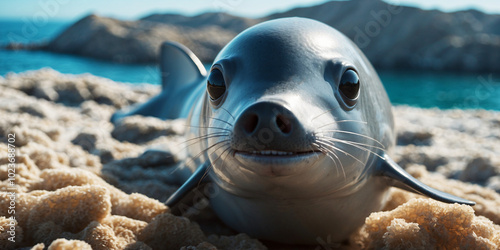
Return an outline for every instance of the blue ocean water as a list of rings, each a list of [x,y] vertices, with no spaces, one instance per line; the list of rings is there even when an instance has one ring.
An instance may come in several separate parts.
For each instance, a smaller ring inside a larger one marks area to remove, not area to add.
[[[500,110],[500,75],[484,73],[470,74],[451,72],[434,72],[379,70],[378,72],[393,104],[398,105],[407,105],[428,108],[435,107],[443,109],[455,108],[468,109],[479,109]],[[119,82],[159,84],[159,71],[156,65],[131,65],[117,64],[83,57],[38,51],[14,51],[0,50],[0,75],[4,76],[9,72],[21,72],[39,69],[45,67],[50,67],[63,73],[77,74],[88,73],[112,79]],[[0,44],[5,44],[11,42],[37,42],[46,41],[52,38],[69,26],[72,22],[49,22],[43,25],[36,26],[24,21],[0,20]]]
[[[425,108],[431,108],[436,107],[442,109],[449,109],[453,108],[466,109],[477,109],[500,110],[500,75],[489,73],[470,73],[448,72],[430,72],[391,70],[379,70],[378,73],[383,83],[392,103],[396,105],[407,105]]]
[[[63,73],[77,74],[88,73],[112,79],[120,82],[160,84],[160,79],[159,70],[157,65],[131,64],[118,64],[94,59],[71,55],[60,54],[41,51],[10,51],[0,49],[0,75],[4,76],[9,72],[21,72],[49,67]],[[37,26],[29,22],[8,20],[0,20],[0,45],[4,45],[12,42],[40,42],[47,41],[56,36],[73,22],[49,22],[43,25]]]

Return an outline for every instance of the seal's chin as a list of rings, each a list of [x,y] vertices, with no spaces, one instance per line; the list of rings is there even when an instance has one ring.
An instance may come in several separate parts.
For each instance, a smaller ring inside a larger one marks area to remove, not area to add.
[[[314,151],[296,152],[291,152],[271,150],[265,150],[263,151],[251,151],[253,152],[237,151],[234,153],[234,157],[240,164],[244,168],[259,175],[266,176],[286,176],[298,174],[302,172],[313,165],[318,161],[324,157],[323,153]]]

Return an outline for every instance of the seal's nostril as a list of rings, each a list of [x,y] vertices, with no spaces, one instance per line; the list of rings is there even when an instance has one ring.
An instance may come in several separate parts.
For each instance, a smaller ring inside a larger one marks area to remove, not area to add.
[[[247,132],[249,134],[253,133],[257,127],[259,121],[259,117],[255,114],[248,114],[246,118],[245,117],[246,121],[244,123],[243,127],[246,133]]]
[[[277,115],[276,118],[276,123],[278,127],[284,134],[288,134],[290,133],[292,129],[292,125],[290,120],[286,117],[283,115]]]

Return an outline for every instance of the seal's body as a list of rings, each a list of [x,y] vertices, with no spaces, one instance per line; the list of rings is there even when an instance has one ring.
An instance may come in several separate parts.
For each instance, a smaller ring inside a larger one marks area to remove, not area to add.
[[[174,73],[171,83],[167,78],[162,94],[132,113],[147,114],[164,118],[187,117],[190,128],[186,133],[190,158],[184,168],[185,183],[166,203],[172,207],[202,180],[214,183],[218,191],[209,197],[213,209],[225,223],[236,230],[258,238],[289,243],[318,244],[317,238],[340,242],[362,224],[369,214],[382,208],[389,186],[399,186],[446,202],[473,203],[429,188],[408,175],[387,156],[395,141],[394,124],[389,99],[374,69],[364,55],[349,39],[329,26],[313,20],[300,18],[285,18],[262,23],[243,32],[231,41],[216,57],[207,78],[199,61],[184,47],[170,43],[164,46],[164,52],[169,54],[171,63],[186,72]],[[183,56],[171,56],[176,53]]]

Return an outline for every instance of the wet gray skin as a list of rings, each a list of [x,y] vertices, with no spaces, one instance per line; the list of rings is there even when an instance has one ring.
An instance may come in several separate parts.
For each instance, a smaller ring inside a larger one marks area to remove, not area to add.
[[[174,73],[164,79],[163,93],[132,111],[115,114],[113,121],[130,114],[152,115],[163,118],[187,117],[190,128],[186,132],[189,158],[184,166],[174,175],[185,184],[166,202],[173,208],[202,181],[216,184],[209,198],[213,210],[231,228],[258,238],[286,243],[317,244],[319,238],[337,242],[343,241],[362,224],[369,214],[383,208],[389,186],[396,186],[446,202],[474,205],[474,203],[439,191],[426,186],[409,175],[390,159],[389,155],[395,141],[394,123],[389,100],[380,80],[372,66],[355,44],[338,31],[320,22],[302,18],[284,18],[261,23],[244,31],[235,38],[219,53],[207,75],[198,59],[186,48],[172,42],[163,45],[163,70]]]

